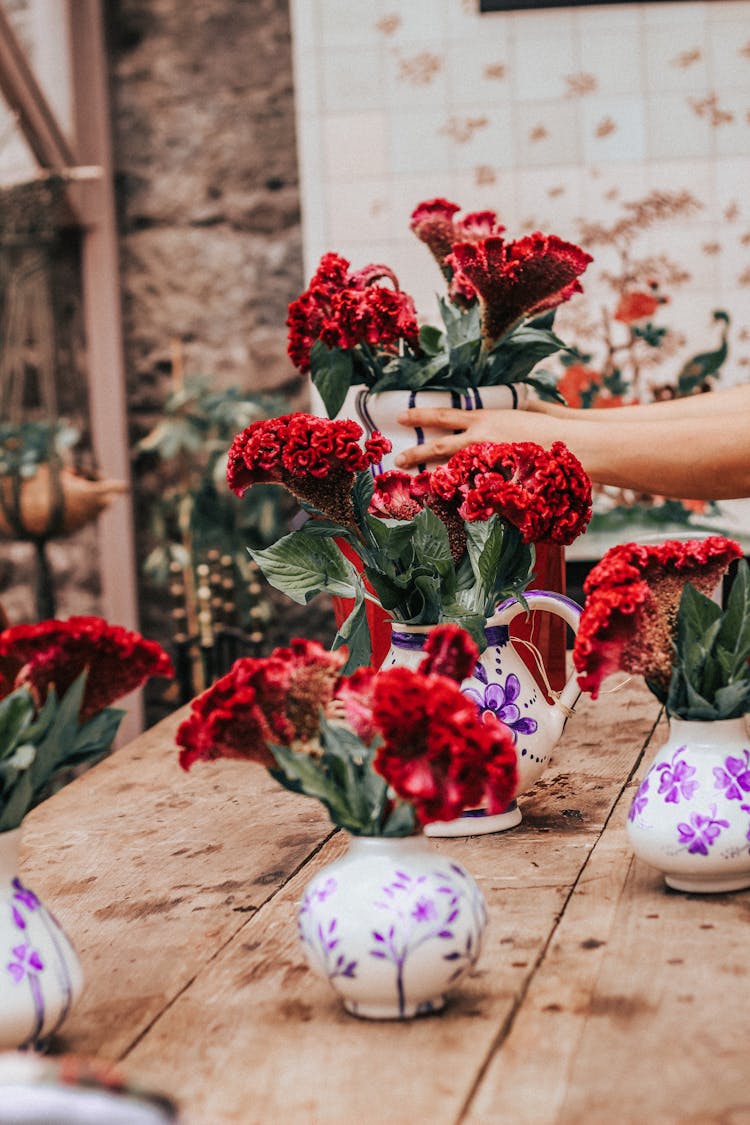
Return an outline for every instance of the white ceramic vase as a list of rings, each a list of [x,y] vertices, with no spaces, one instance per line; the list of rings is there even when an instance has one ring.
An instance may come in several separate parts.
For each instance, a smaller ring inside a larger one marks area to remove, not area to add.
[[[552,750],[562,734],[568,716],[580,693],[575,674],[571,675],[560,694],[549,703],[517,649],[518,639],[510,636],[509,623],[526,610],[514,597],[502,603],[486,626],[487,646],[471,676],[462,682],[461,689],[474,699],[480,711],[492,713],[509,727],[516,745],[518,782],[513,801],[505,812],[489,815],[482,809],[468,810],[453,821],[431,823],[423,829],[427,835],[438,837],[472,836],[507,830],[521,823],[522,814],[515,798],[528,791],[541,775],[549,761]],[[436,626],[410,626],[394,623],[390,649],[382,667],[399,665],[416,668],[423,658],[423,648],[427,635]],[[579,605],[564,595],[546,591],[527,591],[525,597],[531,610],[550,612],[562,618],[576,632],[582,611]]]
[[[656,754],[632,801],[627,826],[628,835],[636,856],[663,873],[666,885],[677,890],[699,893],[721,893],[750,887],[750,740],[744,718],[715,721],[692,721],[670,718],[668,738]]]
[[[475,881],[459,863],[438,853],[424,837],[351,837],[346,855],[326,867],[309,883],[298,911],[299,934],[311,969],[329,982],[350,1014],[371,1019],[405,1019],[437,1011],[444,1006],[446,993],[457,985],[478,959],[487,916],[483,897]]]
[[[396,422],[398,415],[407,409],[416,407],[425,408],[449,407],[466,411],[481,409],[509,409],[522,408],[528,399],[528,385],[522,383],[502,386],[479,387],[462,392],[397,390],[372,393],[366,387],[356,386],[350,388],[337,417],[354,419],[359,422],[368,438],[377,429],[392,441],[393,448],[373,470],[374,475],[393,468],[396,455],[404,450],[424,443],[442,435],[444,431],[425,427],[409,429]]]
[[[82,989],[83,979],[79,960],[68,939],[57,922],[32,891],[23,885],[17,873],[21,828],[0,834],[0,1049],[39,1047],[61,1026]]]

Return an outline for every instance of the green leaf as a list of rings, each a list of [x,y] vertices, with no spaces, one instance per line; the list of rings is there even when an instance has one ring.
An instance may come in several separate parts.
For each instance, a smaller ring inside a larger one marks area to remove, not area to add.
[[[359,586],[358,572],[331,540],[300,530],[291,533],[266,549],[249,551],[250,555],[258,564],[269,583],[286,594],[299,604],[307,604],[318,594],[324,590],[334,596],[353,597]]]
[[[312,380],[322,399],[329,417],[333,418],[339,414],[350,386],[355,382],[353,358],[351,352],[337,348],[329,349],[320,340],[316,340],[311,349],[310,363]]]
[[[358,667],[367,666],[371,663],[372,653],[370,631],[366,613],[366,605],[362,589],[358,586],[353,608],[338,630],[332,646],[334,651],[346,644],[348,651],[348,657],[341,674],[350,674]]]
[[[0,701],[0,759],[10,757],[21,740],[22,735],[27,731],[31,724],[35,714],[35,706],[33,698],[28,688],[22,687],[13,692]]]
[[[397,801],[392,811],[383,825],[381,834],[385,836],[394,837],[408,836],[414,833],[416,824],[415,812],[411,805],[402,801]]]

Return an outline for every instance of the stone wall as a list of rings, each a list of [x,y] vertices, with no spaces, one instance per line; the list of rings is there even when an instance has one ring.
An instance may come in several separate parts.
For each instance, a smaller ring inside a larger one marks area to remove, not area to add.
[[[286,308],[303,284],[299,189],[296,156],[290,29],[287,0],[119,0],[108,7],[112,86],[114,149],[120,244],[128,402],[133,443],[153,426],[171,386],[173,341],[179,340],[186,373],[210,376],[218,385],[282,392],[292,408],[305,408],[307,390],[286,358]],[[315,620],[284,599],[280,601],[269,640],[281,644],[297,631],[325,638],[331,627],[328,606],[321,607]],[[134,483],[138,556],[141,563],[149,546],[147,526],[149,502],[160,486],[158,468],[137,462]],[[170,635],[161,594],[141,578],[141,628],[163,642]]]

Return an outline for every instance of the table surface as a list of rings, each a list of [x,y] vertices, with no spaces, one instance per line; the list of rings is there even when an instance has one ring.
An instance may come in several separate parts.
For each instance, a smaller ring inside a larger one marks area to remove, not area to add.
[[[118,1060],[128,1076],[174,1096],[186,1125],[449,1125],[553,1125],[645,1122],[649,1125],[746,1125],[750,1120],[747,1062],[748,893],[704,897],[668,891],[659,874],[633,858],[624,830],[630,798],[665,730],[656,702],[634,682],[595,701],[582,698],[541,781],[522,800],[523,824],[503,835],[431,842],[473,873],[488,900],[489,923],[480,961],[440,1014],[401,1023],[361,1021],[346,1014],[327,984],[308,971],[296,936],[295,909],[307,880],[346,847],[316,802],[285,792],[255,765],[225,761],[179,770],[173,741],[179,715],[170,716],[35,810],[25,821],[21,874],[58,917],[80,954],[87,986],[52,1049]]]

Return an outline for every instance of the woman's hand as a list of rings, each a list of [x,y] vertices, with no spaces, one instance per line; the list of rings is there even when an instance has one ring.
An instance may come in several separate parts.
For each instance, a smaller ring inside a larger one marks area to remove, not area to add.
[[[543,445],[557,439],[560,427],[541,415],[523,410],[489,409],[466,411],[447,408],[414,408],[399,415],[397,421],[408,428],[432,428],[446,432],[438,437],[426,440],[424,444],[406,449],[395,458],[395,463],[399,468],[408,469],[420,464],[442,462],[467,445],[478,442],[533,441]],[[547,433],[551,423],[555,433]]]

